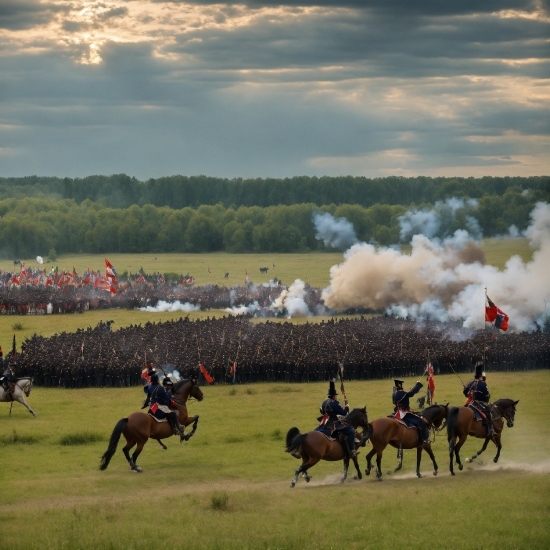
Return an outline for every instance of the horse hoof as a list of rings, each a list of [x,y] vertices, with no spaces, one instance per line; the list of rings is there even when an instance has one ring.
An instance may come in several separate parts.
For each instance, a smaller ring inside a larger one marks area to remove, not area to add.
[[[294,488],[295,487],[295,483],[293,480],[290,485],[290,488]]]
[[[456,475],[454,471],[451,471],[451,475],[454,476]]]
[[[365,471],[365,475],[369,476],[370,474],[370,470],[366,469]]]
[[[467,458],[466,461],[467,463],[471,463],[472,461],[472,459],[471,458]]]
[[[309,483],[311,479],[311,477],[307,476],[305,479],[306,482]]]
[[[463,469],[463,465],[461,464],[459,464],[458,467],[461,472]]]
[[[498,462],[498,458],[495,457],[493,460],[494,463],[497,463]]]
[[[418,473],[416,474],[417,476],[417,478],[422,478],[423,477],[422,474]]]
[[[438,472],[437,470],[434,470],[433,475],[436,476],[437,476]]]

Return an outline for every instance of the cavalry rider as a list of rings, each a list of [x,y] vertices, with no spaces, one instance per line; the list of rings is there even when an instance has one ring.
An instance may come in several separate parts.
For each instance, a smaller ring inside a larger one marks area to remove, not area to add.
[[[170,410],[171,400],[171,393],[168,393],[159,383],[159,378],[156,373],[151,375],[151,384],[145,387],[148,395],[147,400],[151,403],[149,413],[159,420],[166,417],[175,434],[180,436],[180,441],[184,440],[183,426],[179,423],[178,416],[178,410]]]
[[[496,434],[493,428],[493,425],[490,404],[489,406],[490,395],[488,387],[486,383],[486,377],[483,371],[483,364],[478,362],[475,366],[474,380],[470,382],[464,387],[463,394],[467,397],[466,406],[471,405],[476,408],[486,416],[484,423],[488,433],[488,437],[492,437]]]
[[[154,368],[150,362],[140,374],[145,381],[145,385],[143,390],[147,396],[141,408],[144,409],[148,407],[150,403],[150,398],[148,393],[148,389],[151,383],[151,378],[153,374],[157,374],[157,372]]]
[[[13,364],[8,364],[8,366],[4,372],[1,380],[5,395],[6,394],[11,393],[10,384],[11,383],[15,384],[16,380],[14,368]]]
[[[418,380],[411,390],[407,392],[403,389],[403,380],[394,379],[395,386],[393,390],[393,394],[392,399],[395,406],[394,410],[394,414],[390,416],[416,427],[420,430],[421,445],[426,446],[430,444],[428,426],[424,419],[410,411],[409,399],[419,392],[423,385]]]
[[[163,379],[163,380],[162,384],[167,393],[172,397],[173,389],[173,383],[171,379],[167,376]]]
[[[344,449],[348,457],[352,458],[357,456],[357,452],[355,449],[355,430],[350,426],[346,425],[341,422],[342,417],[345,417],[349,412],[349,406],[346,399],[344,408],[340,405],[336,398],[338,394],[335,388],[334,380],[330,382],[327,398],[322,404],[320,410],[322,416],[320,420],[320,424],[316,430],[334,437],[334,432],[341,432],[345,437],[345,445]]]

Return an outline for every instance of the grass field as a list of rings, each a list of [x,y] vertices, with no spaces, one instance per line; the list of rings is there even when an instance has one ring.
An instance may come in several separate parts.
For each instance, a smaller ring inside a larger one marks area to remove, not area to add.
[[[205,387],[205,401],[190,404],[190,413],[202,416],[195,436],[182,446],[172,437],[165,452],[153,441],[148,442],[138,461],[145,473],[132,473],[119,449],[106,472],[98,470],[99,460],[116,421],[139,408],[143,395],[140,388],[67,390],[35,388],[28,399],[38,415],[35,419],[18,403],[8,418],[9,405],[0,403],[0,516],[3,520],[0,549],[142,549],[155,548],[218,549],[396,548],[510,549],[550,547],[550,426],[546,420],[546,389],[550,384],[550,370],[524,373],[493,373],[488,381],[494,398],[509,397],[519,400],[514,429],[504,428],[501,461],[496,465],[491,461],[496,451],[492,443],[485,454],[452,478],[448,471],[447,443],[442,433],[433,445],[441,473],[434,478],[429,458],[424,454],[421,480],[414,476],[415,451],[405,451],[404,470],[395,477],[385,473],[396,465],[395,449],[386,450],[383,460],[384,481],[379,482],[372,476],[340,484],[341,463],[321,462],[310,471],[314,478],[308,485],[302,478],[293,490],[288,485],[299,462],[283,452],[285,432],[294,425],[305,431],[313,428],[328,384],[265,384]],[[346,383],[346,391],[353,407],[367,406],[370,420],[391,412],[391,380]],[[462,404],[461,385],[456,376],[437,376],[436,401]],[[463,459],[481,448],[481,440],[468,439],[462,453]],[[359,456],[363,470],[369,445]]]
[[[232,286],[244,283],[245,269],[249,274],[250,280],[259,284],[277,276],[287,285],[299,278],[316,287],[326,288],[330,281],[330,267],[341,262],[343,258],[342,253],[286,254],[271,254],[267,255],[215,253],[211,254],[190,254],[136,255],[113,254],[107,256],[119,273],[126,271],[135,273],[142,267],[147,273],[160,272],[189,273],[195,276],[197,285],[216,283],[221,285]],[[114,319],[114,330],[133,323],[158,322],[180,318],[184,313],[151,313],[123,310],[103,311],[91,311],[81,315],[23,316],[0,316],[0,344],[5,352],[11,349],[14,332],[19,346],[25,338],[37,334],[48,336],[65,331],[72,332],[79,328],[95,327],[100,320]],[[531,258],[532,252],[525,239],[490,239],[482,242],[488,263],[503,268],[507,260],[513,255],[519,255],[525,262]],[[76,270],[81,274],[88,268],[104,271],[104,255],[75,255],[60,257],[56,263],[60,269]],[[211,312],[194,312],[189,315],[191,319],[225,315],[223,311]],[[13,263],[2,259],[0,269],[12,271]],[[267,275],[259,273],[259,267],[270,267]],[[36,260],[26,260],[28,266],[36,266]],[[223,278],[226,271],[230,273],[228,279]],[[54,264],[43,264],[49,269]]]

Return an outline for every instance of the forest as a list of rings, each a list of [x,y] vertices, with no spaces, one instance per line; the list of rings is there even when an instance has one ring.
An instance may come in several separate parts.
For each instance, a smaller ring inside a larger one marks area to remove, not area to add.
[[[141,182],[124,174],[76,179],[48,177],[0,178],[0,258],[26,258],[38,255],[75,253],[198,252],[300,252],[329,250],[317,233],[313,220],[315,214],[324,212],[351,222],[358,240],[386,246],[408,242],[403,232],[403,221],[407,212],[425,213],[437,211],[442,224],[436,236],[445,237],[460,229],[477,228],[477,236],[490,237],[509,234],[512,226],[517,235],[529,225],[529,214],[538,201],[550,202],[550,177],[416,178],[393,177],[370,179],[362,177],[300,177],[281,179],[232,180],[202,176],[174,176]]]

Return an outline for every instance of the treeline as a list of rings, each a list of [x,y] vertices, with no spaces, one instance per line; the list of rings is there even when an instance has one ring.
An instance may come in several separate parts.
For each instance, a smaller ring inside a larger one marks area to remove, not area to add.
[[[400,243],[399,218],[409,209],[403,205],[378,204],[365,208],[357,204],[325,205],[320,207],[313,203],[264,207],[226,207],[220,204],[178,209],[151,205],[111,208],[90,200],[79,203],[73,199],[55,200],[33,198],[19,199],[12,198],[0,201],[0,255],[5,258],[27,258],[39,255],[47,255],[53,248],[57,254],[80,253],[208,252],[215,251],[240,252],[290,252],[317,251],[327,249],[317,237],[312,217],[315,212],[328,212],[337,218],[343,217],[352,222],[359,240],[384,245]],[[529,214],[538,200],[550,201],[550,194],[541,190],[527,192],[520,186],[508,188],[504,194],[490,194],[482,196],[477,202],[463,209],[448,222],[447,231],[451,233],[458,229],[468,228],[472,217],[476,220],[486,237],[507,233],[512,223],[519,230],[525,229],[529,223]]]
[[[502,196],[512,188],[546,196],[550,195],[550,176],[530,177],[434,178],[424,176],[411,178],[393,176],[384,178],[346,177],[310,177],[304,176],[281,179],[228,179],[209,177],[201,175],[188,177],[179,175],[148,180],[143,182],[124,174],[108,176],[95,175],[84,178],[29,177],[17,178],[0,178],[0,199],[33,197],[57,200],[70,199],[80,204],[87,200],[112,208],[127,208],[133,205],[143,206],[147,204],[159,207],[165,206],[175,209],[221,204],[226,208],[233,208],[258,206],[264,208],[281,205],[312,204],[316,206],[354,204],[366,208],[379,204],[410,206],[414,205],[430,204],[453,197],[479,199],[488,195]]]

